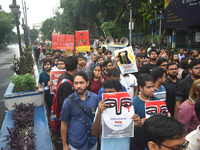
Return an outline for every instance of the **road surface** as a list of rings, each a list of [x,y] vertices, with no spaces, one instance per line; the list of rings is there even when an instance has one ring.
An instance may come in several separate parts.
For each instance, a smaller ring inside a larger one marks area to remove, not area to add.
[[[19,57],[19,48],[18,44],[11,44],[13,45],[9,45],[6,47],[0,48],[0,129],[1,127],[5,116],[5,112],[6,108],[4,107],[3,96],[6,90],[9,83],[10,78],[14,73],[10,68],[11,64],[12,65],[14,54],[18,57]]]

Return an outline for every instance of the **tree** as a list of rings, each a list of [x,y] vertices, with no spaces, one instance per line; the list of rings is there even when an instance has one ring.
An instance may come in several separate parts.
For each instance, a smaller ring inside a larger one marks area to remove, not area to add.
[[[56,24],[55,20],[53,18],[50,18],[46,19],[43,23],[41,29],[40,27],[40,32],[41,30],[43,34],[42,39],[44,40],[48,39],[46,40],[51,40],[52,38],[52,34],[55,28],[55,24]]]
[[[17,41],[17,34],[15,32],[11,31],[10,33],[6,35],[5,41],[8,43],[12,42],[10,43],[16,43]]]
[[[31,34],[31,41],[35,41],[38,37],[39,33],[39,30],[35,29],[32,29],[30,30]]]
[[[14,26],[13,22],[14,18],[14,17],[11,13],[7,13],[4,11],[0,11],[0,43],[6,42],[5,41],[5,39],[7,35],[11,32]]]

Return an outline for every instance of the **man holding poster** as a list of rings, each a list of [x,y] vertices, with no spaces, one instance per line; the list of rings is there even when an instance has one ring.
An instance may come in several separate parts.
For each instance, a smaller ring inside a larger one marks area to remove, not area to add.
[[[106,95],[103,94],[103,96],[107,96],[109,95],[116,94],[115,96],[113,95],[106,99],[104,99],[98,104],[98,108],[96,112],[95,117],[94,123],[92,127],[92,134],[95,136],[99,136],[101,133],[101,129],[103,133],[101,140],[101,150],[129,150],[130,148],[130,136],[133,136],[131,135],[125,135],[124,132],[127,125],[123,126],[120,126],[125,122],[129,125],[131,124],[132,126],[131,132],[128,133],[133,134],[133,127],[132,118],[134,122],[134,126],[141,126],[140,117],[137,115],[133,115],[134,109],[129,99],[117,98],[116,99],[118,93],[115,92],[121,92],[122,88],[120,83],[119,80],[115,79],[110,79],[106,81],[105,81],[103,86],[105,91]],[[104,124],[105,122],[104,121],[108,119],[109,120],[110,117],[110,121],[105,121],[107,125],[106,126],[102,128],[102,124]],[[123,113],[127,113],[130,112],[130,115],[126,116],[126,114],[124,117]],[[122,118],[122,120],[116,120],[116,118]],[[120,132],[123,132],[124,136],[120,135]],[[107,131],[112,131],[110,135]],[[123,115],[122,117],[118,117],[118,115]],[[110,128],[112,130],[106,130]],[[106,131],[107,133],[109,134],[105,135]],[[127,97],[131,97],[129,96],[127,95]],[[109,111],[113,111],[112,113]],[[124,121],[126,117],[126,121]],[[119,133],[117,136],[117,132]],[[132,116],[131,114],[132,111]],[[105,127],[107,126],[108,128]]]

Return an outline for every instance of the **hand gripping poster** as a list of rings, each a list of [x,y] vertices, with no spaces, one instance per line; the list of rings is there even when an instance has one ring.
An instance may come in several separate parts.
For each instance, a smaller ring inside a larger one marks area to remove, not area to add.
[[[102,94],[102,98],[105,99],[106,98],[105,104],[108,104],[108,107],[103,111],[102,115],[103,119],[102,126],[102,134],[103,138],[114,138],[129,137],[133,137],[134,135],[134,124],[133,119],[130,118],[134,115],[134,108],[132,105],[132,101],[130,95],[126,92],[120,92],[118,93],[104,93]]]
[[[119,60],[118,61],[118,65],[122,74],[122,75],[130,73],[138,72],[134,55],[132,48],[132,46],[130,46],[119,50],[115,50],[114,52],[116,57],[117,56]]]
[[[76,50],[79,52],[85,52],[90,50],[90,46],[89,35],[89,31],[87,30],[85,31],[75,31],[76,45]]]
[[[57,83],[59,78],[62,74],[66,72],[65,70],[59,70],[57,71],[51,71],[50,74],[50,81],[53,81],[53,83],[50,87],[50,90],[51,94],[55,94],[56,89],[57,87]]]
[[[154,115],[158,114],[162,114],[162,115],[170,117],[171,115],[167,108],[166,104],[165,104],[164,100],[160,100],[156,101],[146,101],[145,106],[145,112],[146,118],[148,118]]]

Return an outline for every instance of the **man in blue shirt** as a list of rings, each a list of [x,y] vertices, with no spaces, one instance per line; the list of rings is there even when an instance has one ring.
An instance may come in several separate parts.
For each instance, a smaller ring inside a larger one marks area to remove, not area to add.
[[[45,70],[40,74],[39,79],[38,88],[38,92],[43,92],[42,85],[42,83],[44,83],[44,87],[48,87],[48,83],[50,80],[50,73],[51,67],[52,65],[51,60],[47,59],[45,59],[43,63],[44,64],[44,68]],[[44,97],[49,110],[49,112],[50,112],[52,104],[53,98],[53,94],[50,94],[50,89],[48,88],[46,88],[44,92],[45,92],[45,97]]]
[[[154,94],[155,79],[150,75],[148,74],[142,74],[138,76],[138,83],[140,91],[140,94],[136,96],[132,99],[132,105],[133,105],[135,110],[135,114],[138,114],[140,117],[142,119],[146,117],[145,112],[145,105],[146,101],[157,100],[159,99],[153,96]],[[144,144],[143,145],[144,139],[142,137],[142,129],[140,128],[138,128],[135,133],[134,142],[132,142],[132,149],[145,149]]]
[[[95,94],[91,92],[86,90],[89,83],[88,78],[86,74],[82,72],[79,72],[75,74],[74,79],[73,85],[74,85],[75,92],[71,94],[68,98],[66,98],[63,104],[61,116],[60,118],[61,122],[61,133],[63,148],[63,150],[92,150],[96,150],[97,146],[97,138],[93,136],[92,135],[92,128],[93,120],[95,113],[96,109],[98,106],[98,96]],[[69,97],[73,99],[75,102],[72,101]],[[81,109],[82,107],[84,111]],[[76,102],[77,104],[74,103]],[[79,106],[76,105],[78,104]],[[81,108],[78,107],[80,106]],[[85,111],[86,113],[83,112]]]
[[[166,74],[164,70],[164,69],[156,67],[157,68],[154,68],[150,74],[155,80],[154,95],[154,96],[159,98],[160,100],[164,100],[165,102],[166,98],[166,91],[164,86],[166,78]]]

